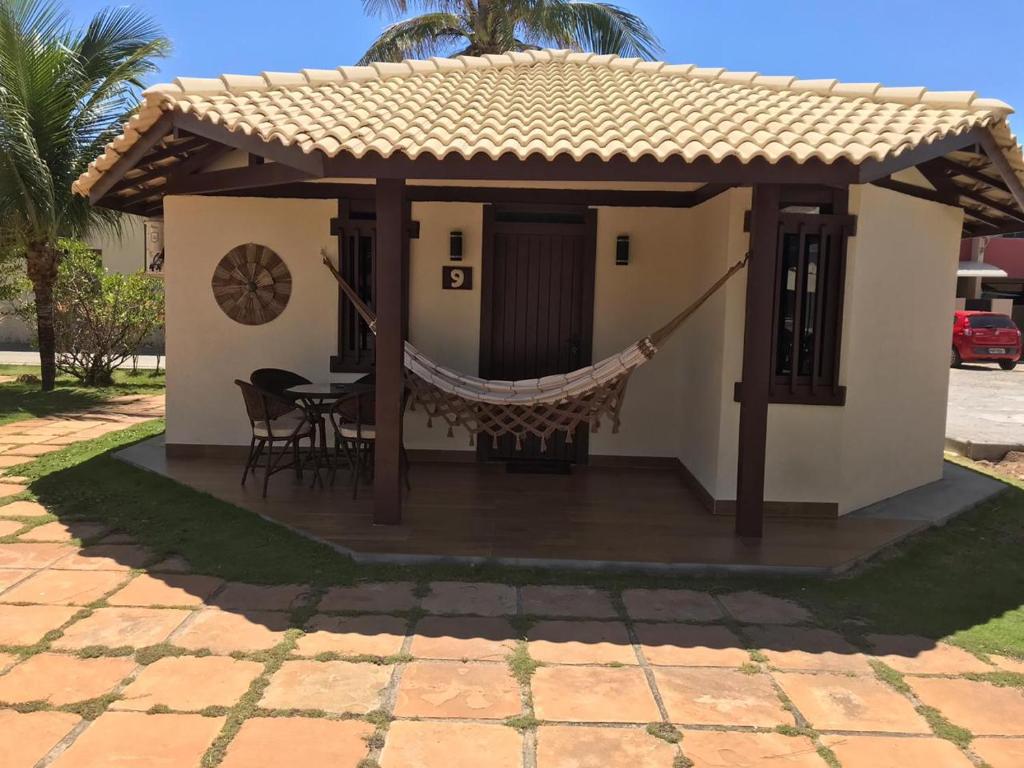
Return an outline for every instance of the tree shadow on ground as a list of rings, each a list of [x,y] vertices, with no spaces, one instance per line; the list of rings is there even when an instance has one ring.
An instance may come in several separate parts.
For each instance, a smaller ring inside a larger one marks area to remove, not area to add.
[[[125,395],[158,395],[165,389],[163,374],[153,375],[151,371],[133,375],[119,372],[113,385],[105,387],[84,387],[67,378],[58,379],[56,388],[50,392],[41,392],[38,384],[10,382],[0,385],[0,424],[10,423],[25,418],[36,418],[85,410],[103,405],[113,398]]]
[[[82,556],[111,557],[132,568],[147,567],[172,556],[185,559],[192,573],[238,582],[273,585],[310,585],[317,596],[332,586],[364,581],[406,581],[423,585],[431,581],[458,580],[512,584],[579,584],[606,590],[617,600],[621,590],[635,588],[676,588],[719,593],[752,590],[795,600],[809,609],[814,627],[838,632],[839,637],[798,631],[764,633],[755,646],[777,651],[848,654],[866,649],[868,635],[914,634],[924,638],[912,653],[917,656],[945,636],[976,652],[1010,653],[1024,658],[1024,570],[1019,566],[1024,543],[1024,489],[1010,485],[1004,494],[940,528],[929,530],[886,552],[850,575],[829,579],[787,577],[654,575],[513,568],[492,563],[481,566],[405,566],[359,565],[338,552],[251,513],[169,479],[122,463],[107,451],[33,479],[30,490],[46,508],[69,526],[94,521],[137,542],[138,546],[105,544],[83,549]],[[518,638],[538,623],[558,617],[522,616],[511,618],[512,638],[503,626],[470,621],[443,626],[439,636],[499,640]],[[622,635],[606,636],[586,622],[543,630],[558,635],[558,642],[622,644]],[[724,634],[717,639],[683,631],[662,641],[676,648],[730,647],[736,642]],[[390,623],[365,621],[353,630],[356,634],[394,631]],[[150,570],[152,576],[188,591],[190,579]],[[750,634],[726,613],[719,621],[738,630],[741,644],[752,648]],[[258,623],[276,615],[255,607],[233,609]],[[314,605],[292,609],[301,625],[316,611]],[[112,436],[110,448],[127,446],[130,432]],[[398,617],[415,618],[418,609],[394,611]],[[155,432],[150,427],[135,439],[146,439]],[[346,633],[342,623],[329,632]]]

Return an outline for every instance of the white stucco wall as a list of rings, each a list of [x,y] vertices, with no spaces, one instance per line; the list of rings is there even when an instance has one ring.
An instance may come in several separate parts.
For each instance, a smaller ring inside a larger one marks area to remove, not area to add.
[[[963,211],[872,186],[864,186],[851,190],[851,211],[859,215],[857,237],[850,240],[843,346],[843,381],[847,387],[847,404],[842,410],[841,476],[843,512],[941,478],[949,368],[950,326]]]
[[[479,356],[482,237],[482,205],[462,203],[415,203],[412,208],[412,217],[420,223],[420,237],[410,242],[409,337],[411,342],[437,361],[455,370],[474,374],[478,372]],[[474,451],[464,430],[460,430],[448,439],[446,426],[439,421],[428,429],[426,415],[420,410],[405,414],[405,440],[407,447],[421,449]],[[454,264],[449,259],[449,233],[455,230],[463,232],[463,260],[459,265],[474,269],[472,290],[443,290],[441,286],[441,267]]]
[[[691,211],[686,209],[624,208],[599,208],[597,217],[593,357],[596,362],[620,351],[665,323],[687,303],[693,287],[694,251],[692,247]],[[637,370],[630,378],[622,411],[620,432],[613,434],[610,423],[602,423],[600,431],[590,436],[590,452],[595,455],[676,457],[681,412],[679,393],[681,361],[686,349],[677,336],[668,341],[655,358]],[[616,238],[620,235],[630,236],[630,264],[615,265]]]
[[[174,361],[167,370],[167,442],[186,444],[249,444],[249,427],[235,379],[247,380],[252,370],[261,367],[278,367],[294,370],[315,381],[329,379],[329,357],[336,352],[337,286],[321,263],[320,248],[324,248],[336,259],[336,240],[329,232],[329,219],[338,212],[334,201],[283,200],[200,197],[172,197],[165,199],[165,275],[167,322],[167,358]],[[232,247],[248,242],[262,243],[278,253],[291,270],[293,285],[291,298],[284,312],[274,321],[260,326],[244,326],[228,318],[214,301],[210,283],[216,264]]]

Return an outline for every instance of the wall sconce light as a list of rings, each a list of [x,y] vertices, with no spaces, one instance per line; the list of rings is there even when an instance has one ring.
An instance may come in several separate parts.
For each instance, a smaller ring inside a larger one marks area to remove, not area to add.
[[[463,233],[460,231],[450,231],[450,261],[462,261],[463,257]]]
[[[630,237],[627,235],[619,235],[616,242],[615,261],[615,265],[628,265],[630,260]]]

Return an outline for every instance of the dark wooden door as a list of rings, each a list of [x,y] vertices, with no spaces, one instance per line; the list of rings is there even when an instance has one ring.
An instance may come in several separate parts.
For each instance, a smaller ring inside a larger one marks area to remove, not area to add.
[[[595,211],[549,212],[504,212],[491,206],[485,207],[481,327],[480,375],[489,379],[525,379],[572,371],[592,363]],[[567,444],[564,433],[555,433],[542,451],[541,440],[530,435],[518,450],[511,434],[495,440],[481,435],[478,455],[487,460],[585,462],[587,457],[588,431],[582,426]]]

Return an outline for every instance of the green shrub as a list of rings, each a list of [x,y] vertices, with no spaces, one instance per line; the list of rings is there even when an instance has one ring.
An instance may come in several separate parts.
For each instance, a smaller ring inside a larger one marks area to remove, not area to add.
[[[137,353],[143,342],[163,324],[164,310],[163,286],[159,279],[141,273],[129,274],[110,273],[103,267],[100,255],[79,241],[62,240],[59,247],[62,253],[54,290],[54,324],[56,336],[56,368],[90,387],[111,385],[113,371]]]

